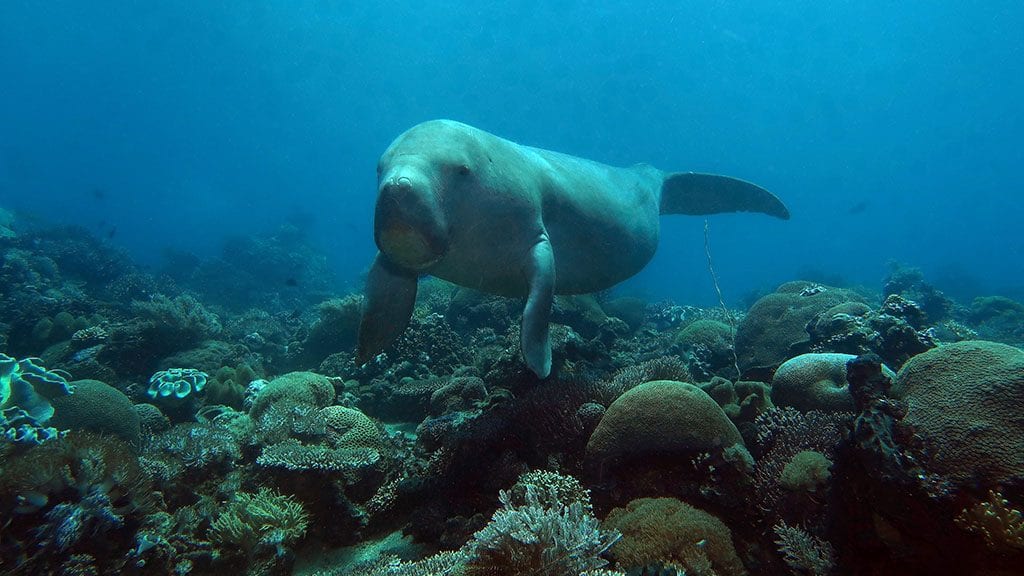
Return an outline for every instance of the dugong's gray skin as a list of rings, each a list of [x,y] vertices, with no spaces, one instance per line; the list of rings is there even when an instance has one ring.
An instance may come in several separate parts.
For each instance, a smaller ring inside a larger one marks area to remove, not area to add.
[[[420,123],[398,137],[380,157],[374,231],[379,252],[368,275],[366,300],[358,339],[357,364],[363,364],[393,342],[406,328],[413,309],[419,275],[430,274],[459,285],[499,295],[526,298],[521,330],[521,347],[527,366],[541,379],[551,372],[551,354],[548,323],[554,295],[587,293],[605,289],[639,272],[653,256],[659,240],[659,214],[706,214],[740,211],[760,212],[787,220],[790,212],[777,197],[756,185],[729,177],[690,173],[666,173],[644,164],[621,169],[564,154],[520,145],[450,119]]]

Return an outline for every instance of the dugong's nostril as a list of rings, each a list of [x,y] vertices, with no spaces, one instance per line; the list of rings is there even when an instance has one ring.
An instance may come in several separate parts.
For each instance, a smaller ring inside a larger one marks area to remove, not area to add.
[[[413,188],[412,181],[407,177],[400,177],[389,179],[384,185],[382,190],[386,192],[390,195],[399,198],[410,192]]]

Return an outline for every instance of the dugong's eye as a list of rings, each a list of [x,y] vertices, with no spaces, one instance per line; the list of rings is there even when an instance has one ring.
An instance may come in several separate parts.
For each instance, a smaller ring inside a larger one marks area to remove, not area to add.
[[[463,164],[458,166],[458,173],[463,176],[469,175],[471,171],[468,165]]]

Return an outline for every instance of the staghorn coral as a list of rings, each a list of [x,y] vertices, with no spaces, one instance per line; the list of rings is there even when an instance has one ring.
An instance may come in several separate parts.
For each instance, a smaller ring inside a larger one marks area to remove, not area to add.
[[[357,566],[351,572],[346,568],[339,570],[332,570],[316,573],[315,576],[462,576],[468,556],[463,550],[442,552],[418,561],[402,561],[396,556],[385,556],[377,560]]]
[[[371,467],[380,461],[380,452],[367,448],[333,448],[322,445],[304,445],[295,439],[288,439],[281,442],[265,447],[260,454],[256,461],[260,466],[295,471],[342,472],[355,472]]]
[[[590,492],[574,477],[547,470],[536,470],[523,473],[509,491],[510,501],[515,505],[526,505],[526,490],[532,490],[542,506],[549,507],[567,506],[579,502],[587,513],[593,512],[590,498]]]

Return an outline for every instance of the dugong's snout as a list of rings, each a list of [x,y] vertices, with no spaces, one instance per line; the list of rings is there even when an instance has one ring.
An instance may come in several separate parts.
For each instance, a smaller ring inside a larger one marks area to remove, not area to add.
[[[400,175],[388,175],[381,180],[375,213],[375,240],[380,251],[396,264],[414,271],[422,271],[438,261],[448,251],[448,238],[446,220],[435,192],[429,181],[422,181],[414,176]]]

